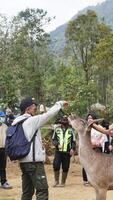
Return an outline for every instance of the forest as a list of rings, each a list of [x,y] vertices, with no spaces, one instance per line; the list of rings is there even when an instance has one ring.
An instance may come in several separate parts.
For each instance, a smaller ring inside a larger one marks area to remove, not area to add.
[[[9,106],[13,109],[17,106],[22,98],[27,96],[31,96],[35,98],[38,104],[43,104],[47,106],[50,106],[59,100],[65,99],[65,100],[69,101],[69,107],[67,112],[75,112],[80,115],[84,116],[92,104],[99,103],[106,106],[110,119],[113,120],[113,45],[113,33],[111,27],[100,21],[95,11],[88,10],[85,14],[81,14],[77,18],[70,21],[65,32],[66,41],[64,51],[59,55],[52,53],[50,49],[50,34],[45,32],[44,26],[49,24],[52,19],[49,17],[47,12],[41,9],[27,9],[20,12],[9,20],[6,16],[0,15],[0,104],[2,108]]]

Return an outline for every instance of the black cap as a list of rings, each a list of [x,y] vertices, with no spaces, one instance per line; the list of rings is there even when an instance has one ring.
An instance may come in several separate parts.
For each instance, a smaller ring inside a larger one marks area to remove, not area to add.
[[[34,104],[37,105],[34,99],[35,98],[31,98],[30,97],[23,99],[20,104],[20,109],[22,113],[24,113],[26,109],[27,108],[32,105]]]

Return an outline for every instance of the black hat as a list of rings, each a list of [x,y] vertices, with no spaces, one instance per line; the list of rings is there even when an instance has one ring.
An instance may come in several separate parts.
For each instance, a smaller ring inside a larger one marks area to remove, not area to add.
[[[22,113],[24,113],[27,107],[28,107],[34,104],[37,105],[34,99],[35,98],[31,98],[29,97],[24,99],[23,99],[20,104],[20,109]]]

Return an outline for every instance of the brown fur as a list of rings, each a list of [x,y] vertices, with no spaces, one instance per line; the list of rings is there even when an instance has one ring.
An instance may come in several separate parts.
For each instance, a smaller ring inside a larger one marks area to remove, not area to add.
[[[106,200],[107,190],[111,189],[112,191],[113,189],[113,155],[109,154],[99,153],[95,152],[92,148],[90,134],[91,130],[91,126],[87,127],[83,120],[79,118],[74,116],[70,116],[69,119],[70,123],[75,130],[77,130],[79,137],[79,157],[80,161],[86,172],[88,177],[88,179],[91,184],[95,189],[96,195],[96,200]]]

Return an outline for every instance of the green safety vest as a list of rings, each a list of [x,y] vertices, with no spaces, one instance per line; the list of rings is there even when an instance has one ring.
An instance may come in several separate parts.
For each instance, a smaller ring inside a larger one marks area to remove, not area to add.
[[[69,147],[70,147],[69,149],[71,149],[71,141],[72,135],[72,130],[68,129],[65,131],[62,130],[62,128],[56,128],[55,133],[56,131],[58,141],[60,146],[63,148],[59,149],[59,151],[66,152],[68,151],[68,146]]]

